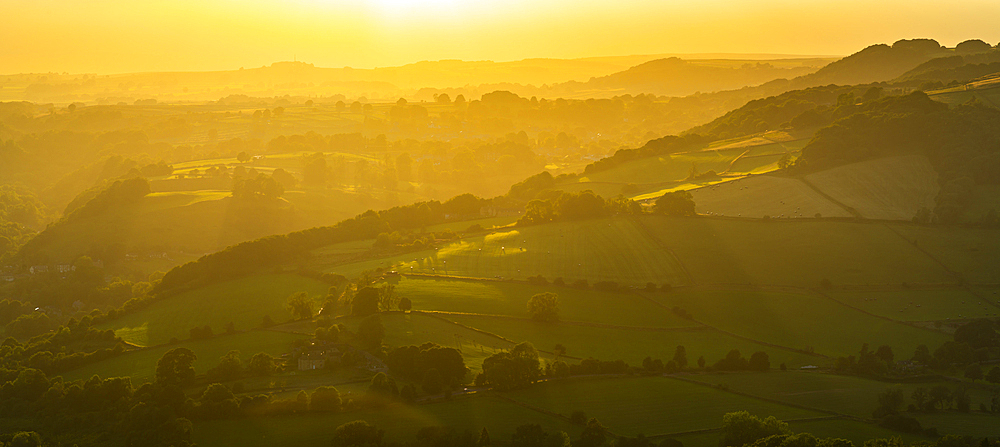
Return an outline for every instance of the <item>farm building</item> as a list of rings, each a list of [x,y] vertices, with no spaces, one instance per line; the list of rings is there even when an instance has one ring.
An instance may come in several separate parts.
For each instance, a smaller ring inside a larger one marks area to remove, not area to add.
[[[328,344],[327,342],[314,340],[310,345],[302,348],[298,352],[298,369],[303,371],[308,370],[322,369],[331,363],[339,363],[342,355],[344,346],[340,345]]]
[[[522,214],[522,210],[520,208],[487,206],[481,208],[480,215],[484,217],[503,217],[518,216]]]

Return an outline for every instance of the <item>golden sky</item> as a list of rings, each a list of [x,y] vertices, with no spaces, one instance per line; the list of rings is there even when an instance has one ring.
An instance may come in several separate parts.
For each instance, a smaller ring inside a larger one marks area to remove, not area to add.
[[[955,0],[947,2],[920,0],[537,0],[75,0],[0,0],[0,73],[40,72],[113,73],[144,71],[217,70],[256,67],[294,58],[320,66],[365,68],[400,65],[423,60],[453,59],[506,61],[534,57],[572,58],[592,56],[674,53],[758,53],[847,55],[873,43],[890,43],[901,38],[931,37],[948,46],[976,37],[996,46],[1000,38],[1000,0]]]

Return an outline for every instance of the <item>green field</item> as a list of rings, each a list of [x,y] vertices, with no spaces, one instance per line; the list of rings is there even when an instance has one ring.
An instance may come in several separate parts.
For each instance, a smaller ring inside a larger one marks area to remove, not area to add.
[[[237,330],[245,330],[260,326],[266,314],[275,322],[282,322],[292,318],[286,307],[286,297],[298,292],[308,292],[318,309],[330,286],[326,283],[292,274],[274,274],[247,277],[213,284],[157,302],[142,310],[104,325],[101,329],[115,329],[115,334],[129,342],[142,346],[151,346],[163,344],[174,338],[181,340],[189,338],[191,328],[209,325],[216,334],[222,333],[226,324],[232,322]]]
[[[746,358],[756,351],[768,352],[772,366],[785,362],[792,367],[815,364],[819,365],[830,361],[821,358],[765,346],[753,342],[740,339],[709,329],[681,330],[651,330],[582,326],[563,323],[557,324],[548,324],[532,321],[498,319],[491,317],[451,315],[447,319],[496,334],[517,342],[530,341],[537,349],[551,351],[556,344],[563,344],[567,349],[567,355],[579,358],[593,357],[602,360],[623,360],[631,365],[641,365],[644,358],[648,356],[661,359],[665,362],[672,359],[676,346],[685,346],[689,365],[694,366],[699,356],[704,356],[708,366],[721,359],[732,349],[739,349]]]
[[[587,180],[595,182],[607,182],[624,184],[631,183],[635,184],[658,183],[683,180],[688,176],[693,165],[700,172],[706,172],[710,170],[720,173],[727,170],[731,162],[744,152],[745,148],[714,149],[653,157],[630,161],[617,166],[611,169],[587,175]]]
[[[978,438],[988,437],[995,438],[1000,435],[1000,417],[996,414],[973,413],[967,414],[951,412],[926,415],[916,415],[915,418],[919,420],[923,426],[936,428],[940,434],[956,434]],[[974,404],[974,409],[978,406]]]
[[[495,443],[507,443],[516,426],[530,423],[539,424],[547,431],[565,431],[575,439],[581,430],[567,421],[540,413],[494,397],[478,396],[473,398],[458,398],[453,401],[407,407],[399,405],[382,410],[324,414],[311,414],[196,423],[194,429],[193,439],[199,446],[290,446],[328,445],[337,426],[355,420],[364,420],[386,431],[386,440],[401,442],[413,440],[417,429],[430,426],[444,426],[471,431],[477,435],[485,426]]]
[[[817,353],[833,356],[855,355],[864,343],[874,346],[889,345],[901,353],[912,353],[917,345],[937,346],[951,338],[944,334],[881,319],[863,313],[816,294],[799,294],[749,291],[696,290],[653,295],[656,299],[671,307],[678,306],[688,311],[697,321],[752,339],[798,349],[811,348]]]
[[[922,441],[933,441],[930,439],[910,434],[893,431],[879,427],[875,425],[851,420],[836,419],[832,420],[806,421],[793,421],[789,423],[789,429],[795,433],[810,433],[820,438],[839,438],[851,440],[856,446],[860,446],[870,439],[899,437],[905,443],[911,444]],[[673,437],[688,447],[718,447],[722,434],[718,432],[710,432],[708,433],[688,434]],[[756,416],[767,417],[761,414]]]
[[[829,291],[823,292],[839,301],[870,313],[904,321],[929,321],[983,317],[993,317],[1000,314],[1000,307],[974,294],[963,288],[950,288],[948,289],[922,289],[879,291]]]
[[[837,201],[855,210],[863,216],[871,219],[910,220],[922,206],[933,210],[935,199],[940,188],[937,181],[937,174],[927,157],[916,155],[883,158],[856,163],[822,171],[805,176],[807,181]]]
[[[647,282],[679,284],[684,281],[679,266],[669,253],[662,250],[628,218],[611,218],[573,222],[558,223],[513,229],[465,239],[444,246],[427,256],[422,253],[412,254],[412,261],[399,264],[398,269],[405,273],[440,273],[459,276],[489,278],[524,279],[529,276],[542,275],[550,280],[560,276],[568,283],[584,278],[592,283],[599,281],[616,281],[622,284],[644,286]]]
[[[227,191],[185,191],[155,193],[143,198],[136,206],[121,207],[96,216],[76,218],[48,228],[46,241],[34,247],[32,255],[44,256],[61,263],[70,263],[78,257],[87,253],[95,246],[115,244],[123,244],[128,252],[144,257],[148,254],[167,254],[166,258],[157,260],[156,269],[165,271],[190,259],[247,240],[304,229],[310,226],[304,213],[285,200],[263,203],[245,204],[234,202]],[[338,220],[349,217],[349,213],[339,212],[335,215],[323,218]],[[127,261],[122,266],[135,269],[141,265],[137,262]]]
[[[663,377],[644,377],[640,378],[601,379],[580,379],[540,384],[526,389],[503,393],[514,400],[560,414],[567,417],[575,411],[584,411],[588,417],[595,417],[617,435],[633,436],[640,433],[650,436],[685,431],[720,427],[724,413],[746,410],[754,414],[771,415],[781,419],[793,419],[826,416],[822,413],[794,408],[745,397],[703,386]]]
[[[866,379],[858,377],[815,372],[795,371],[780,372],[773,371],[765,373],[745,373],[707,374],[692,377],[693,379],[713,384],[725,384],[731,390],[798,405],[825,410],[856,417],[870,418],[873,411],[878,405],[877,395],[889,388],[899,388],[903,390],[907,405],[912,402],[909,396],[915,388],[922,387],[928,389],[937,385],[944,385],[954,389],[958,384],[943,382],[896,384]],[[976,388],[969,388],[973,408],[977,408],[981,402],[989,405],[990,395],[988,391]],[[896,353],[897,358],[909,357],[909,353]]]
[[[481,314],[501,315],[528,318],[527,302],[533,295],[545,292],[556,293],[559,297],[560,318],[565,321],[580,321],[629,326],[666,327],[685,327],[694,325],[634,293],[608,293],[567,287],[526,285],[522,283],[441,279],[432,279],[417,277],[403,277],[396,284],[396,294],[411,299],[414,309]]]
[[[891,227],[909,241],[926,251],[952,271],[958,273],[967,282],[995,284],[999,282],[996,266],[1000,264],[1000,232],[994,229],[949,227],[934,227],[900,224],[896,224]]]
[[[254,354],[262,352],[275,356],[291,351],[293,341],[304,338],[302,335],[257,330],[249,332],[223,336],[217,336],[210,339],[184,342],[176,345],[164,345],[132,351],[116,357],[84,366],[61,374],[67,381],[88,379],[96,374],[103,378],[125,376],[130,377],[134,386],[153,380],[156,362],[168,351],[174,348],[182,347],[190,349],[198,357],[193,366],[196,372],[200,374],[217,365],[221,357],[231,350],[241,351],[241,360],[246,361]]]
[[[849,213],[797,179],[766,175],[762,175],[721,183],[716,185],[690,190],[698,213],[738,217],[760,218],[767,216],[774,218],[813,218],[817,213],[826,217],[851,217]]]
[[[468,378],[470,382],[481,369],[483,360],[498,351],[511,348],[513,344],[502,339],[451,323],[428,315],[394,313],[382,316],[386,330],[385,345],[393,347],[424,344],[430,342],[460,350],[467,366],[472,372]],[[345,318],[345,323],[353,330],[357,324],[355,318]]]
[[[662,243],[674,251],[698,284],[720,284],[786,285],[817,288],[825,277],[835,286],[849,285],[920,284],[952,283],[953,279],[942,267],[884,225],[864,223],[780,220],[762,221],[644,216],[638,218]]]
[[[699,173],[711,171],[721,174],[736,175],[765,173],[777,169],[777,162],[784,154],[793,154],[801,150],[808,140],[804,139],[780,142],[775,140],[793,138],[786,134],[780,135],[775,134],[769,137],[760,137],[729,140],[718,146],[687,152],[645,158],[624,163],[607,170],[589,174],[575,181],[559,184],[556,189],[572,192],[591,190],[603,197],[612,197],[622,194],[638,200],[655,198],[675,190],[691,190],[729,181],[732,177],[693,182],[687,181],[693,170]],[[632,185],[633,190],[626,195],[622,188],[626,185]]]

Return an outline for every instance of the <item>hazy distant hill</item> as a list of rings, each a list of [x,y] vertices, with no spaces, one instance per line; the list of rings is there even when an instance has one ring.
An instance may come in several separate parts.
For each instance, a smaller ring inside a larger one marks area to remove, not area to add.
[[[883,44],[873,45],[840,60],[830,64],[814,73],[794,80],[797,88],[802,87],[832,84],[860,84],[889,81],[931,59],[950,54],[950,50],[943,47],[936,41],[931,39],[915,39],[911,40],[899,40],[890,46]]]
[[[103,100],[112,103],[137,99],[154,98],[164,101],[196,101],[213,100],[232,94],[245,94],[253,96],[280,96],[284,95],[321,96],[344,95],[351,97],[365,96],[370,99],[412,96],[420,88],[439,89],[498,85],[540,86],[582,81],[625,71],[653,60],[662,60],[669,55],[636,55],[572,59],[530,59],[506,62],[446,60],[418,62],[396,67],[380,67],[368,69],[319,67],[303,62],[277,62],[267,66],[226,71],[138,73],[106,75],[53,73],[8,75],[0,79],[0,100],[54,101],[58,102]],[[803,56],[714,54],[705,55],[694,54],[683,56],[699,69],[714,72],[736,72],[731,67],[759,61],[772,63],[779,58],[792,59],[799,70],[790,72],[779,62],[776,73],[786,76],[802,75],[803,65],[821,66],[834,58],[794,59]],[[758,71],[751,84],[774,79],[774,75]],[[749,84],[734,79],[723,87],[702,89],[736,88]],[[682,94],[697,91],[685,87]],[[693,75],[678,73],[689,78]]]
[[[775,79],[796,77],[810,73],[826,64],[829,60],[819,59],[794,59],[778,61],[746,62],[737,65],[730,61],[687,61],[674,57],[651,61],[631,68],[625,71],[593,79],[583,85],[588,88],[610,89],[629,94],[651,94],[673,96],[684,96],[699,92],[708,92],[732,89],[761,84]]]

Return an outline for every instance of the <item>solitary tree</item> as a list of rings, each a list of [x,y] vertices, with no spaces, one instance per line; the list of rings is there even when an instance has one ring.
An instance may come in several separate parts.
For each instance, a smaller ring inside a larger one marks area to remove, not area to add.
[[[288,297],[287,302],[287,308],[297,319],[310,319],[313,315],[313,304],[311,300],[309,300],[307,292],[299,292]]]
[[[366,316],[374,314],[379,311],[380,292],[377,288],[365,287],[358,290],[351,303],[352,307],[351,315],[360,316]]]
[[[237,156],[237,160],[241,163],[245,163],[251,159],[251,157],[244,151],[240,151]]]
[[[485,426],[481,431],[478,443],[478,447],[487,447],[491,445],[490,437],[488,431]]]
[[[979,380],[984,378],[982,370],[979,364],[971,364],[965,369],[964,373],[964,377],[970,379],[974,381]]]
[[[310,397],[310,401],[309,406],[311,411],[338,411],[342,403],[342,399],[338,390],[333,387],[322,386],[317,388]]]
[[[678,368],[682,369],[686,367],[687,363],[688,363],[686,355],[686,350],[684,346],[677,346],[673,357],[673,361],[677,364]]]
[[[357,335],[363,346],[367,349],[376,349],[380,347],[385,335],[385,328],[379,314],[373,314],[363,319],[359,325]]]
[[[769,358],[768,354],[762,351],[759,351],[752,354],[748,362],[748,369],[756,371],[766,371],[770,368]]]
[[[195,376],[194,370],[192,366],[197,357],[192,351],[186,348],[174,348],[164,354],[158,361],[155,370],[155,383],[163,385],[173,385],[178,386],[187,384],[193,381]]]
[[[412,308],[412,303],[410,299],[405,297],[403,297],[399,299],[398,306],[399,310],[404,311],[410,311]]]
[[[539,321],[550,322],[558,321],[558,296],[554,293],[546,292],[532,296],[529,300],[527,304],[528,311],[532,318]]]
[[[598,447],[604,445],[607,439],[607,427],[603,426],[596,418],[589,418],[584,429],[581,433],[577,443],[572,444],[575,446],[586,447]]]
[[[248,362],[247,369],[248,374],[255,376],[267,376],[273,373],[275,369],[274,360],[270,355],[261,352],[252,356]]]
[[[696,215],[695,210],[695,204],[693,200],[693,196],[687,191],[676,191],[665,194],[657,199],[654,205],[654,212],[671,216],[692,216]]]

